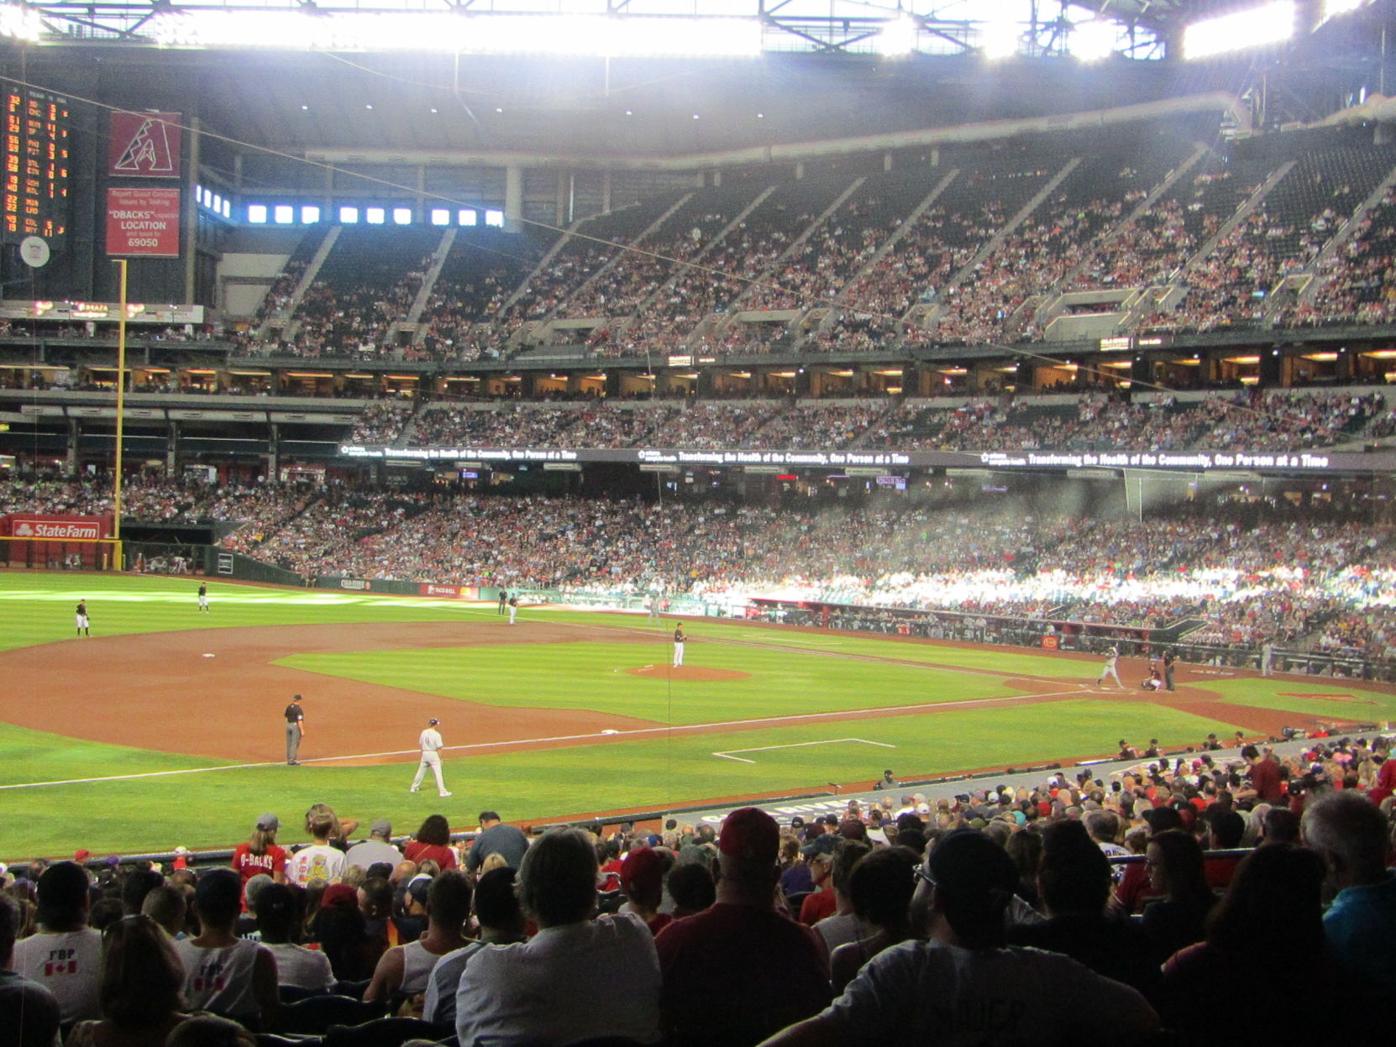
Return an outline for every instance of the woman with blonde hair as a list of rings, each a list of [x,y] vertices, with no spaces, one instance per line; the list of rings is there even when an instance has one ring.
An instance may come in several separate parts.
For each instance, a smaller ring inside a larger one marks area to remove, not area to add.
[[[189,1016],[182,1012],[185,969],[167,934],[150,917],[133,914],[110,924],[103,933],[99,1000],[103,1019],[78,1022],[65,1042],[71,1047],[162,1047],[172,1030]]]
[[[340,821],[331,807],[322,803],[316,803],[307,810],[305,820],[306,829],[314,839],[312,845],[299,851],[287,862],[285,880],[290,883],[305,886],[315,883],[338,883],[345,867],[345,852],[331,843],[339,839],[343,832]]]

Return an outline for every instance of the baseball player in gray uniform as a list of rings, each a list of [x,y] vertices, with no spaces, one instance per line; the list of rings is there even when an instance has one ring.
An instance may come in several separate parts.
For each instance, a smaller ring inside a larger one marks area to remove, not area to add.
[[[445,745],[438,729],[439,719],[431,718],[419,737],[421,756],[418,768],[410,789],[411,792],[418,792],[428,767],[433,771],[438,788],[439,797],[448,797],[453,794],[445,788],[442,770],[442,764],[439,752]]]

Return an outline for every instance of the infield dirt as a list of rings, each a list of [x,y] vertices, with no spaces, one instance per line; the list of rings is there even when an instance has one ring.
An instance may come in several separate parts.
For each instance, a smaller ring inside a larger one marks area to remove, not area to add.
[[[292,693],[302,694],[307,723],[302,758],[331,757],[357,763],[416,758],[372,755],[386,748],[382,727],[441,717],[449,745],[490,743],[505,751],[621,741],[667,727],[653,720],[583,710],[493,706],[305,671],[273,663],[291,653],[329,653],[387,649],[589,642],[634,643],[637,663],[624,671],[657,681],[741,679],[746,673],[700,667],[641,663],[669,646],[652,635],[620,629],[532,622],[501,637],[498,626],[472,623],[361,624],[239,628],[71,640],[0,653],[0,674],[9,684],[0,695],[0,720],[37,730],[106,743],[241,762],[277,761],[283,758],[282,712]],[[1099,691],[1051,678],[1024,676],[1009,680],[1027,692],[1021,697],[994,701],[996,707],[1084,698],[1108,701],[1139,700],[1171,706],[1238,726],[1249,734],[1274,735],[1283,727],[1312,723],[1315,718],[1223,702],[1185,667],[1180,667],[1176,692]],[[857,719],[880,715],[875,708],[787,718],[790,723]],[[673,729],[709,733],[743,730],[746,725],[739,721]],[[917,708],[926,713],[964,709],[967,702]],[[761,727],[781,726],[782,718],[760,718]]]

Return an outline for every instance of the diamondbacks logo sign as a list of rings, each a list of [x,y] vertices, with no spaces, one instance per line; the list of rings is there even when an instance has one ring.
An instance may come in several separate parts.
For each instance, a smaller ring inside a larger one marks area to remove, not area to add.
[[[114,112],[111,117],[108,157],[108,175],[115,177],[156,178],[176,178],[180,176],[181,146],[181,114],[158,112]]]

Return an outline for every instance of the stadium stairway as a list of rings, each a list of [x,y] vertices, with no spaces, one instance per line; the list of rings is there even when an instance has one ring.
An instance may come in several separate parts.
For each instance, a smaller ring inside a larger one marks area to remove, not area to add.
[[[257,335],[258,341],[265,340],[272,328],[281,328],[283,338],[294,338],[293,318],[306,293],[318,277],[319,273],[340,235],[343,227],[337,224],[329,228],[305,269],[285,308],[270,316],[264,321]]]
[[[1081,163],[1081,157],[1073,157],[1032,197],[951,277],[940,291],[940,299],[952,292],[968,279],[982,261],[992,255],[1004,242],[1071,174]],[[902,345],[905,339],[904,332],[908,329],[914,313],[920,308],[919,304],[913,305],[903,319],[897,344]],[[928,308],[922,322],[933,328],[940,315],[941,305],[935,304]]]
[[[1298,293],[1295,304],[1300,306],[1312,304],[1325,282],[1325,263],[1345,245],[1370,211],[1379,204],[1391,187],[1396,184],[1396,167],[1393,167],[1375,188],[1370,192],[1357,209],[1339,228],[1309,265],[1302,272],[1312,277]],[[1277,295],[1267,312],[1267,319],[1273,323],[1279,307]]]

